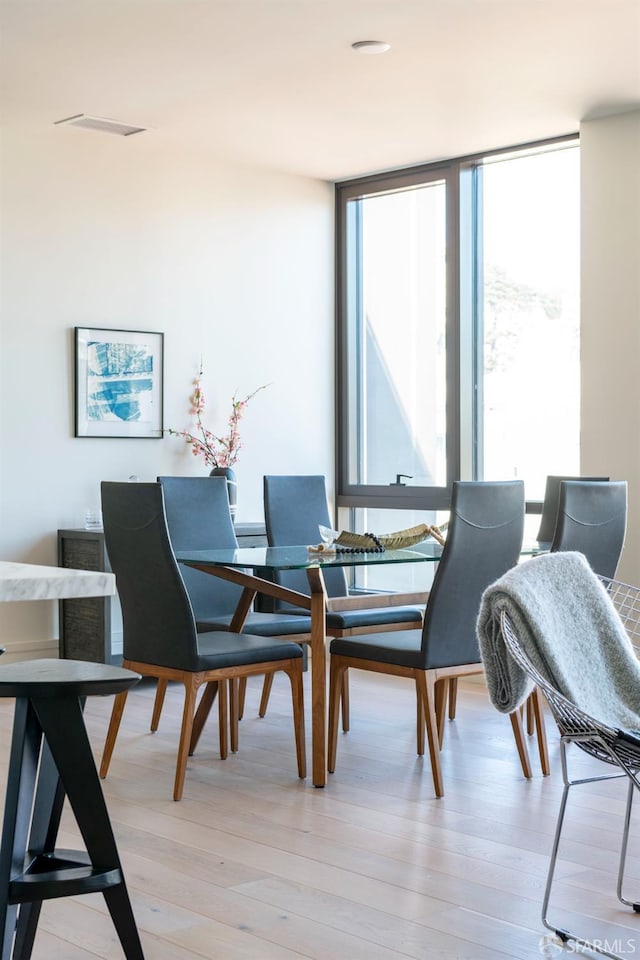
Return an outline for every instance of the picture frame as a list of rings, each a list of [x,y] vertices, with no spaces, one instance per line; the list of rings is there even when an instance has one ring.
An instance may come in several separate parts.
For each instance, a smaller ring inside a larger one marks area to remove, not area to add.
[[[148,438],[161,439],[163,434],[164,333],[157,332],[102,328],[74,327],[74,437]]]

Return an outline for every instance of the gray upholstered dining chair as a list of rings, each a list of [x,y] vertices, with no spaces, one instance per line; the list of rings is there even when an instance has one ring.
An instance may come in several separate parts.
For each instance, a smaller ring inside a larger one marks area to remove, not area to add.
[[[609,481],[609,477],[589,476],[547,475],[540,525],[536,537],[538,542],[550,545],[556,536],[556,530],[560,501],[561,487],[564,482],[575,482],[604,483]],[[535,702],[531,697],[527,702],[526,708],[527,718],[527,731],[531,736],[534,731],[535,720],[534,713]],[[561,549],[557,546],[559,541],[557,539],[555,549]],[[563,519],[562,527],[566,529]],[[551,545],[551,551],[555,548]]]
[[[581,480],[579,481],[561,481],[557,520],[550,552],[567,551],[578,551],[586,557],[593,571],[600,576],[613,578],[623,549],[626,529],[627,509],[627,481],[596,482]]]
[[[591,482],[608,481],[610,477],[547,475],[540,524],[536,537],[536,540],[542,543],[550,543],[554,535],[558,513],[560,494],[560,486],[563,481],[587,481]]]
[[[324,568],[323,575],[328,598],[326,621],[327,636],[344,637],[379,631],[400,631],[414,629],[422,624],[426,593],[409,595],[380,592],[368,594],[364,591],[350,592],[344,567]],[[266,475],[264,479],[264,508],[267,537],[270,546],[283,546],[318,543],[320,538],[319,525],[331,527],[325,480],[323,475]],[[285,571],[278,576],[282,585],[303,593],[309,592],[305,571]],[[345,682],[342,709],[343,730],[348,730],[348,688]],[[306,611],[281,605],[276,609],[291,610],[302,616]]]
[[[579,481],[600,482],[609,481],[608,477],[556,475],[547,475],[540,524],[535,539],[542,544],[550,544],[554,537],[558,515],[561,483],[565,481]],[[540,710],[533,697],[527,703],[527,732],[532,736],[536,720],[535,712]],[[453,680],[450,683],[449,700],[449,716],[452,720],[455,716],[456,707],[455,702],[457,681]]]
[[[333,640],[330,647],[329,735],[329,772],[335,771],[338,731],[339,691],[348,669],[362,669],[411,679],[415,683],[417,704],[417,753],[423,755],[425,723],[435,792],[438,797],[444,794],[440,755],[444,726],[444,685],[450,678],[482,673],[483,669],[476,637],[476,619],[482,594],[486,587],[518,562],[524,530],[524,484],[520,481],[501,482],[454,482],[447,539],[428,600],[422,629],[395,633],[379,633]],[[531,775],[520,712],[510,717],[525,777]]]
[[[196,713],[197,694],[202,685],[209,689],[217,683],[221,758],[227,750],[226,691],[229,679],[285,671],[291,682],[298,775],[306,776],[302,674],[302,652],[299,644],[265,637],[222,630],[198,632],[190,600],[173,551],[166,523],[162,485],[158,483],[124,483],[102,482],[102,505],[105,543],[121,603],[123,618],[123,666],[140,674],[164,682],[175,679],[184,685],[185,697],[174,786],[174,800],[182,797],[188,755],[192,754],[210,705],[202,711],[203,697]],[[107,774],[127,696],[126,692],[116,695],[107,735],[100,772],[103,778]]]
[[[175,552],[211,549],[238,549],[238,543],[230,514],[226,479],[222,477],[179,477],[159,476],[158,481],[163,488],[166,518],[171,542]],[[180,570],[192,604],[198,630],[228,629],[242,592],[241,587],[184,565]],[[302,640],[310,631],[310,617],[283,612],[275,613],[255,611],[251,609],[245,621],[245,632],[263,636],[297,636]]]
[[[238,545],[230,512],[226,481],[224,477],[179,477],[159,476],[158,480],[163,488],[166,517],[171,542],[175,552],[210,549],[237,549]],[[182,564],[180,569],[193,609],[198,631],[229,630],[242,592],[241,587]],[[262,612],[251,609],[247,615],[242,632],[306,643],[310,640],[311,621],[308,612],[302,616],[285,612]],[[238,732],[237,723],[243,712],[246,681],[241,681],[241,690],[236,683],[231,685],[231,750],[237,749]],[[159,717],[166,684],[159,681],[155,714]],[[266,708],[266,698],[258,710],[262,717]]]

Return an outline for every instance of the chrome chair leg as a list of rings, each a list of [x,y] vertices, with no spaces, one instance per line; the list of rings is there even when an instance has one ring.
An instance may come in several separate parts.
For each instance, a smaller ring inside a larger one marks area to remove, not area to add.
[[[570,941],[577,946],[614,960],[625,960],[621,956],[606,949],[611,944],[607,941],[589,940],[551,923],[548,918],[548,911],[562,831],[570,788],[577,785],[621,778],[624,774],[583,778],[574,780],[569,777],[566,755],[566,750],[569,743],[582,739],[582,736],[561,737],[560,746],[563,781],[564,785],[553,842],[543,900],[541,917],[543,925],[555,935],[559,946],[566,944]],[[636,783],[631,779],[624,824],[618,879],[618,897],[624,903],[633,907],[636,912],[640,912],[636,904],[622,899],[620,895],[627,849],[631,814],[632,792]],[[588,738],[594,740],[592,735]]]
[[[627,853],[634,793],[637,785],[632,778],[629,781],[624,823],[618,874],[617,887],[617,895],[620,902],[633,908],[634,912],[640,913],[640,903],[634,900],[626,899],[623,895],[623,888],[624,874]]]
[[[562,830],[568,798],[569,791],[571,784],[565,781],[556,826],[548,870],[542,906],[542,912],[541,917],[543,925],[549,930],[556,934],[565,943],[569,938],[568,932],[558,928],[548,920],[548,909]]]

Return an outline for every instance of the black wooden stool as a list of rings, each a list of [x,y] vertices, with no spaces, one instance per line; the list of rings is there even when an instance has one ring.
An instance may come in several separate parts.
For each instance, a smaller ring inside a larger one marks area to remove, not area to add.
[[[85,696],[120,693],[140,680],[138,673],[102,664],[62,660],[34,660],[0,666],[0,696],[16,698],[0,857],[0,930],[2,938],[0,960],[28,960],[31,956],[42,900],[102,891],[127,960],[145,960],[134,918],[113,833],[83,719]],[[86,846],[86,853],[54,849],[66,794]]]

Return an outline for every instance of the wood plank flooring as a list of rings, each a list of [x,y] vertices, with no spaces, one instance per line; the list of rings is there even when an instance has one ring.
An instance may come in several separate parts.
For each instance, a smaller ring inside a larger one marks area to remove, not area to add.
[[[542,779],[536,755],[532,782],[523,781],[508,720],[493,710],[481,684],[460,683],[458,718],[447,725],[443,755],[445,797],[435,800],[428,759],[415,758],[414,695],[407,681],[353,672],[351,733],[339,737],[337,769],[321,791],[297,779],[287,681],[277,676],[267,717],[256,718],[260,682],[250,681],[238,753],[220,762],[213,717],[187,770],[184,799],[176,804],[171,798],[182,700],[178,687],[171,687],[158,733],[148,733],[154,688],[146,681],[131,692],[110,771],[104,787],[147,960],[407,960],[533,960],[542,956],[540,908],[561,787],[557,736],[549,720],[552,777]],[[615,896],[616,859],[624,800],[624,783],[577,787],[559,865],[558,906],[586,932],[640,957],[640,918],[619,904]],[[100,895],[50,901],[43,906],[33,960],[116,960],[123,956]],[[89,698],[86,721],[97,758],[101,753],[112,698]],[[0,700],[0,787],[4,791],[13,703]],[[81,846],[71,813],[65,811],[60,846]],[[630,886],[640,893],[640,844],[635,844],[629,862]],[[588,758],[577,757],[578,768],[590,770]]]

